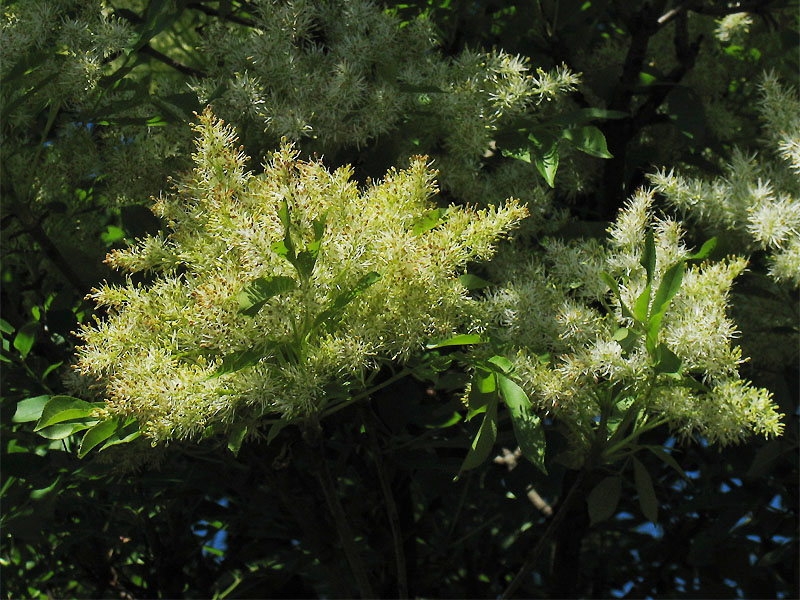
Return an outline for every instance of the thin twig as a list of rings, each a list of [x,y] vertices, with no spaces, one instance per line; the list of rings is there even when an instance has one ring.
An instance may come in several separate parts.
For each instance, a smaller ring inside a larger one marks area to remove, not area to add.
[[[204,5],[198,2],[192,2],[187,5],[188,8],[198,10],[210,16],[212,16],[238,24],[253,28],[257,28],[258,24],[254,21],[229,13],[223,15],[222,13],[210,7]]]
[[[362,420],[368,435],[375,462],[380,484],[384,498],[392,536],[395,556],[397,580],[398,598],[403,599],[408,598],[408,589],[406,561],[402,537],[400,530],[400,521],[396,503],[383,469],[383,463],[377,438],[374,430],[375,420],[363,406],[360,409]]]
[[[146,44],[138,50],[143,54],[148,55],[178,71],[186,75],[199,77],[202,78],[207,76],[206,73],[197,69],[187,66],[160,52],[148,44]]]
[[[371,586],[367,572],[354,541],[354,537],[342,505],[336,492],[334,482],[330,472],[324,451],[324,446],[321,440],[318,441],[320,464],[316,471],[316,475],[325,496],[327,504],[335,523],[344,551],[362,598],[372,598],[376,597]]]
[[[513,580],[503,594],[501,598],[506,599],[510,598],[528,576],[535,566],[543,550],[555,533],[566,515],[584,478],[585,472],[583,469],[576,478],[555,515]]]

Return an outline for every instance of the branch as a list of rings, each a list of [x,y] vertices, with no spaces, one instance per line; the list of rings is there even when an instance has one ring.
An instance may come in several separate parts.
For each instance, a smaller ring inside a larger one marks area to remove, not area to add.
[[[139,52],[150,56],[161,62],[186,75],[200,77],[205,77],[208,75],[204,72],[185,65],[158,51],[152,48],[148,43],[140,48]]]
[[[315,473],[325,497],[332,516],[348,562],[362,598],[375,598],[367,572],[354,541],[354,537],[342,505],[335,488],[334,481],[331,475],[324,452],[324,445],[321,439],[317,439],[320,463]]]
[[[254,21],[231,14],[224,14],[201,3],[193,2],[186,5],[187,7],[193,9],[198,10],[210,16],[212,16],[252,28],[257,28],[258,26]]]
[[[583,469],[578,475],[560,506],[554,517],[520,569],[517,574],[503,594],[501,598],[506,599],[510,598],[529,575],[538,561],[540,555],[553,536],[564,519],[583,481],[586,472]]]
[[[682,13],[684,14],[690,10],[696,13],[704,15],[720,17],[742,12],[751,12],[760,15],[767,20],[767,11],[783,8],[789,8],[793,6],[788,3],[770,6],[762,0],[754,0],[735,3],[730,3],[736,5],[722,6],[702,6],[697,0],[687,1],[661,15],[657,20],[659,26],[666,25]]]
[[[396,504],[390,487],[384,472],[379,445],[374,429],[375,421],[366,409],[360,407],[361,417],[368,435],[377,470],[379,480],[386,506],[393,541],[396,563],[398,598],[403,599],[408,598],[408,588],[406,562],[402,537],[400,530],[400,522]]]
[[[675,34],[674,43],[679,64],[665,76],[664,82],[675,84],[681,81],[687,72],[693,68],[703,40],[702,34],[689,45],[688,38],[688,20],[686,12],[682,12],[678,16]],[[665,101],[666,97],[673,89],[673,85],[662,85],[654,89],[648,98],[637,111],[633,117],[633,125],[635,130],[639,130],[643,127],[650,124],[652,120],[656,115],[658,107]]]
[[[348,596],[351,588],[342,576],[343,572],[338,561],[331,561],[333,550],[329,548],[329,540],[325,540],[327,528],[319,518],[317,508],[309,500],[313,495],[304,490],[297,494],[291,494],[290,487],[290,478],[286,472],[284,466],[276,465],[274,461],[270,471],[260,465],[266,475],[270,473],[277,485],[271,486],[277,493],[284,506],[289,512],[303,532],[307,541],[323,569],[326,573],[336,596],[344,598]],[[293,473],[295,483],[301,482],[303,478],[297,477],[297,473]]]

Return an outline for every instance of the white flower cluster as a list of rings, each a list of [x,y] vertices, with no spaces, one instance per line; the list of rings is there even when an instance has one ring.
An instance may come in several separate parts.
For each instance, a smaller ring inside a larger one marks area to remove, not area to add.
[[[50,99],[69,104],[82,104],[88,99],[87,92],[94,88],[102,74],[101,63],[104,59],[121,51],[133,42],[134,31],[125,21],[108,16],[101,1],[84,2],[75,0],[33,0],[15,3],[10,10],[6,10],[0,32],[0,68],[6,82],[0,93],[5,104],[21,91],[6,78],[20,63],[35,67],[28,75],[34,78],[37,85],[30,85],[32,98],[28,97],[24,103],[14,103],[14,110],[6,117],[13,119],[13,124],[20,127],[29,127],[35,114],[30,112]],[[50,54],[42,50],[53,47],[64,48],[63,52]],[[42,53],[39,58],[34,55],[38,51]]]
[[[737,367],[742,361],[740,348],[731,345],[737,329],[727,314],[729,292],[733,279],[747,267],[744,258],[687,266],[679,289],[667,308],[652,347],[662,344],[681,361],[678,370],[657,365],[644,337],[626,338],[637,326],[621,302],[632,311],[648,285],[643,259],[648,229],[653,232],[655,256],[649,304],[637,307],[642,315],[653,309],[657,290],[673,265],[691,256],[683,244],[679,225],[670,219],[655,219],[652,212],[653,193],[642,189],[632,197],[609,230],[610,238],[605,247],[595,240],[566,243],[547,240],[540,255],[523,260],[519,250],[499,257],[494,265],[505,266],[498,282],[508,282],[489,294],[483,307],[488,329],[505,345],[507,354],[533,403],[566,424],[584,444],[590,441],[578,432],[594,425],[610,392],[620,404],[640,403],[640,422],[666,422],[683,437],[698,432],[719,444],[735,443],[751,433],[775,435],[782,431],[781,417],[767,392],[739,378]],[[619,282],[619,297],[610,294],[604,272]]]
[[[429,198],[436,193],[434,175],[424,157],[413,158],[408,169],[391,172],[362,192],[352,181],[349,166],[330,172],[319,162],[303,162],[287,143],[270,157],[263,175],[253,175],[245,169],[246,158],[235,146],[235,132],[206,111],[199,120],[195,171],[178,185],[176,194],[160,198],[154,210],[169,223],[171,233],[163,238],[150,237],[109,255],[111,265],[131,271],[152,270],[158,274],[151,285],[104,286],[91,294],[99,305],[108,307],[109,317],[83,329],[78,368],[99,381],[105,392],[109,416],[136,416],[147,434],[157,441],[196,436],[208,426],[250,419],[253,423],[266,413],[304,417],[322,410],[337,396],[331,390],[351,382],[362,383],[383,361],[405,359],[424,344],[469,329],[475,303],[458,277],[469,261],[490,259],[496,242],[527,214],[517,200],[509,199],[503,207],[437,209]]]
[[[663,169],[649,176],[657,192],[665,196],[669,203],[687,215],[717,231],[731,230],[738,233],[751,249],[761,248],[771,252],[770,274],[777,280],[800,287],[800,149],[800,103],[795,90],[781,85],[773,75],[767,73],[762,82],[760,111],[764,121],[765,149],[760,156],[750,155],[738,149],[734,153],[726,175],[710,180],[682,176],[671,170]]]
[[[484,52],[466,50],[452,58],[442,57],[436,50],[431,24],[422,16],[400,28],[396,19],[369,0],[279,2],[263,0],[254,3],[258,8],[255,27],[246,30],[237,25],[217,23],[203,31],[203,51],[219,59],[208,77],[192,80],[191,86],[203,104],[210,103],[216,114],[256,137],[263,130],[267,148],[282,136],[302,145],[303,151],[322,153],[329,157],[349,148],[361,148],[391,135],[388,147],[380,146],[388,164],[394,164],[421,150],[431,157],[441,172],[440,186],[461,201],[483,205],[512,196],[520,198],[537,218],[529,226],[540,230],[552,216],[552,208],[536,170],[514,160],[491,172],[482,167],[500,128],[522,114],[531,119],[552,112],[577,85],[579,77],[563,65],[549,71],[531,69],[527,59],[500,51]]]

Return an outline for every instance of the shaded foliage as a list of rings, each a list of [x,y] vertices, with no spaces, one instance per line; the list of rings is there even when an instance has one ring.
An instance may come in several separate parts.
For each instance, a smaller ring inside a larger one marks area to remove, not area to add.
[[[787,348],[779,357],[743,365],[745,376],[772,391],[785,417],[784,436],[717,450],[696,435],[693,445],[680,445],[661,428],[644,434],[639,444],[670,447],[678,470],[651,452],[639,452],[634,462],[580,474],[570,462],[570,438],[543,415],[547,451],[541,468],[512,454],[517,442],[509,413],[500,411],[493,457],[455,479],[483,419],[455,419],[468,376],[457,368],[412,364],[420,376],[395,380],[388,366],[375,379],[388,383],[366,403],[347,407],[311,428],[285,427],[270,444],[263,436],[247,437],[235,455],[219,437],[152,448],[144,438],[78,459],[81,438],[74,421],[52,425],[46,439],[32,430],[48,397],[67,393],[78,325],[104,315],[83,297],[104,280],[123,281],[101,262],[108,251],[165,228],[143,205],[169,185],[167,175],[189,169],[192,147],[186,124],[202,106],[186,82],[207,79],[225,59],[198,51],[207,32],[224,27],[244,35],[255,28],[256,8],[247,2],[105,2],[108,14],[127,23],[120,42],[111,39],[97,57],[96,79],[73,98],[67,49],[51,21],[39,41],[3,58],[2,228],[2,448],[2,594],[7,597],[176,598],[348,597],[364,591],[364,574],[375,596],[498,597],[534,551],[540,552],[514,593],[520,597],[798,597],[798,437],[797,292],[759,281],[764,256],[755,251],[750,278],[735,289],[734,306],[746,349],[763,322],[752,317],[753,297],[786,313],[771,345]],[[559,170],[538,169],[554,188],[554,203],[578,218],[561,229],[563,237],[603,236],[605,226],[654,165],[674,165],[696,175],[720,173],[734,146],[752,147],[759,133],[755,101],[757,77],[766,68],[797,84],[796,2],[665,2],[430,2],[385,3],[400,28],[426,13],[448,58],[466,49],[501,47],[547,69],[565,63],[585,75],[570,108],[608,111],[579,124],[602,131],[609,155],[579,176],[582,157],[561,144]],[[394,128],[359,144],[343,144],[326,152],[326,163],[355,165],[357,179],[379,178],[418,137],[413,114],[404,114]],[[244,114],[237,123],[247,153],[260,157],[279,140]],[[752,16],[749,37],[712,44],[717,20],[743,10]],[[499,147],[515,153],[520,131],[530,141],[530,123],[507,122],[498,128]],[[619,502],[600,494],[599,504],[586,505],[598,483],[621,472]],[[490,174],[512,159],[488,151],[479,167]],[[555,510],[575,488],[559,526],[544,537]],[[336,498],[343,508],[354,538],[343,543]],[[64,18],[84,19],[79,3],[64,3]],[[313,137],[296,140],[305,153],[323,149]],[[347,556],[351,551],[363,560],[362,581]],[[735,243],[720,236],[721,251],[735,251]],[[77,55],[87,50],[86,41],[72,40]],[[642,470],[650,474],[655,500],[650,497]],[[324,37],[301,42],[327,47]],[[152,275],[144,272],[133,281],[148,283]]]

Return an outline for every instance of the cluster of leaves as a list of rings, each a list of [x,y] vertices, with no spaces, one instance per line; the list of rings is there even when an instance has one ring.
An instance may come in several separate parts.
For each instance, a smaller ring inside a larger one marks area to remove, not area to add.
[[[33,0],[6,4],[0,40],[3,264],[2,269],[2,595],[9,597],[247,597],[378,596],[791,597],[797,595],[797,297],[794,259],[797,233],[796,98],[788,85],[797,74],[795,3],[509,1],[339,2],[201,2]],[[232,131],[203,113],[193,171],[190,120],[207,104],[237,128],[243,148],[233,147]],[[504,244],[488,266],[498,237],[529,211],[514,246]],[[439,168],[440,204],[430,202],[434,175],[425,159],[391,171],[422,152]],[[783,436],[715,450],[709,442],[738,443],[750,432],[778,434]],[[693,228],[688,235],[657,208],[679,208]],[[144,206],[181,172],[177,190],[158,199],[155,218]],[[79,338],[83,331],[82,374],[70,368]],[[260,173],[244,155],[272,156]],[[634,191],[649,176],[659,195]],[[126,276],[101,266],[106,251]],[[692,256],[680,238],[703,248]]]

